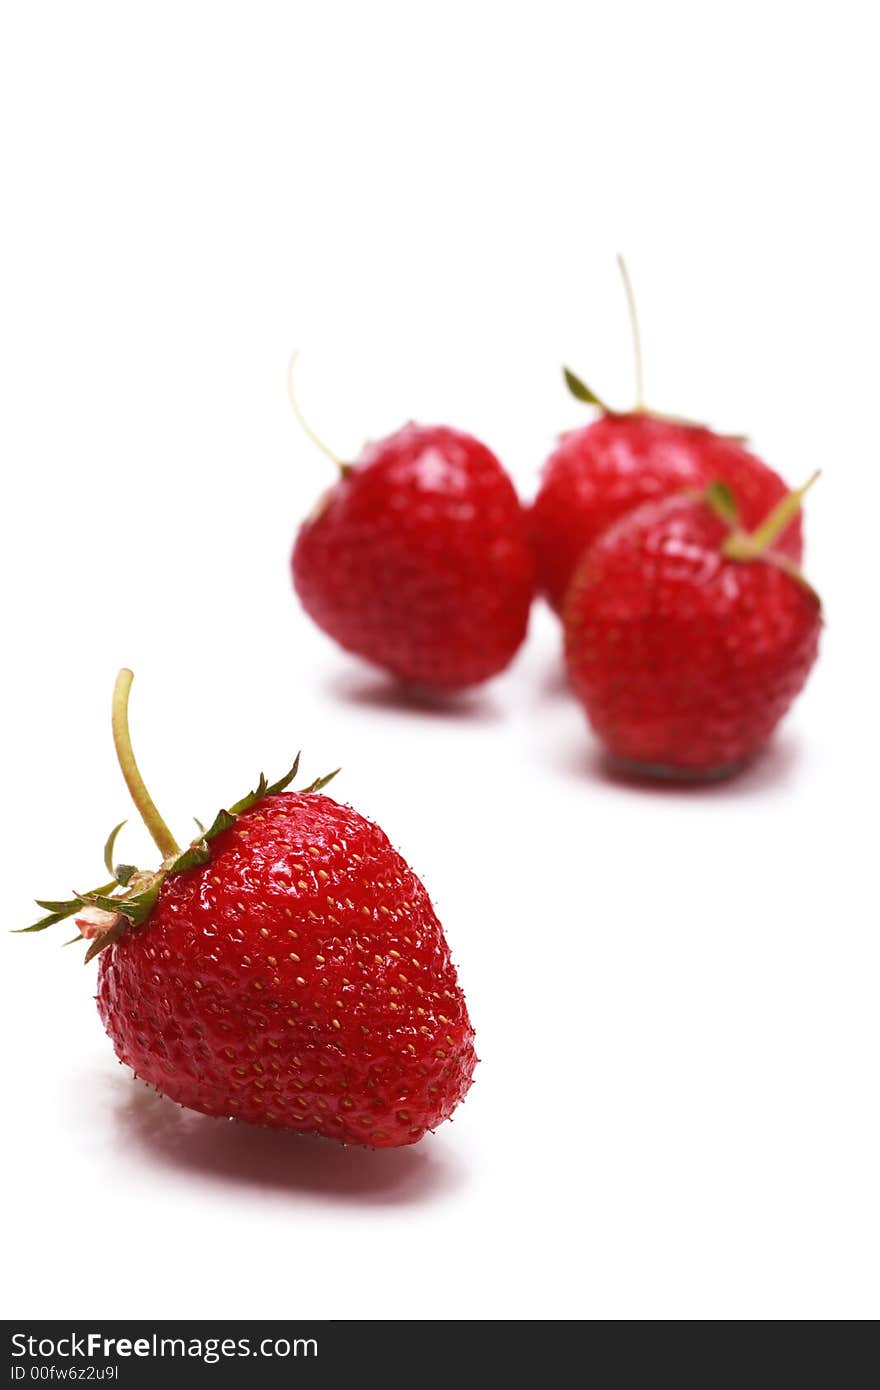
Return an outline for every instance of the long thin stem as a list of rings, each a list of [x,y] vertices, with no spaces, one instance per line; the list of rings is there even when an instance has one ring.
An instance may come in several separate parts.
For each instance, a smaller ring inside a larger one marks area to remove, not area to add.
[[[750,535],[750,542],[757,551],[761,551],[769,547],[794,518],[800,509],[803,499],[820,475],[818,469],[803,486],[786,494],[754,531]]]
[[[641,339],[636,303],[632,284],[623,255],[618,254],[617,261],[626,296],[631,329],[634,359],[636,390],[636,412],[645,411],[644,378]]]
[[[112,724],[114,743],[120,768],[133,801],[146,827],[164,859],[179,853],[180,848],[155,805],[146,787],[136,762],[131,743],[128,718],[128,705],[133,673],[127,669],[123,669],[118,673],[114,689],[112,707]]]
[[[300,426],[306,435],[319,450],[340,469],[343,474],[347,472],[349,467],[315,432],[304,415],[298,401],[295,388],[294,371],[298,357],[298,352],[294,352],[290,359],[287,370],[287,389],[292,410]]]

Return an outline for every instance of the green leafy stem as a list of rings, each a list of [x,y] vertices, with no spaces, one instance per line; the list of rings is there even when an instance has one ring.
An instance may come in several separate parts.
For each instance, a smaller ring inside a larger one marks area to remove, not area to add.
[[[18,930],[23,933],[40,932],[90,907],[112,914],[112,920],[93,938],[85,959],[90,960],[132,925],[142,925],[152,912],[165,879],[207,864],[211,857],[210,842],[234,825],[240,815],[267,797],[285,791],[298,774],[300,754],[283,777],[270,784],[262,772],[255,788],[226,809],[221,809],[207,829],[198,820],[199,834],[183,851],[176,843],[158,813],[140,777],[130,746],[127,717],[127,700],[132,678],[129,671],[120,672],[114,697],[114,735],[123,772],[136,805],[161,850],[168,849],[159,870],[144,872],[129,864],[113,864],[116,840],[127,821],[121,822],[113,828],[104,846],[103,859],[111,880],[87,892],[77,892],[68,900],[36,900],[46,914],[30,926]],[[335,771],[316,779],[299,794],[320,792],[339,772]],[[83,938],[78,935],[65,945]]]

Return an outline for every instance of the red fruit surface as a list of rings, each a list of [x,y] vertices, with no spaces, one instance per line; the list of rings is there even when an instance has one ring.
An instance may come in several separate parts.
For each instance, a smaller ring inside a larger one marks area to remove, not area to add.
[[[566,659],[571,682],[601,740],[615,757],[654,773],[712,776],[736,769],[760,750],[804,684],[817,654],[822,611],[814,594],[778,567],[760,559],[746,563],[726,559],[720,550],[728,529],[704,502],[683,496],[641,507],[607,531],[584,556],[569,589],[563,613]]]
[[[561,611],[566,590],[582,554],[608,526],[639,505],[718,480],[726,483],[737,497],[746,529],[755,527],[788,490],[782,479],[739,443],[702,427],[666,421],[647,414],[607,415],[564,436],[543,467],[541,485],[528,516],[537,561],[539,586],[557,611]],[[802,551],[801,522],[798,516],[780,537],[776,547],[798,562]]]
[[[474,438],[449,428],[409,425],[391,437],[367,447],[358,462],[329,492],[317,511],[301,528],[291,557],[294,583],[303,606],[316,623],[346,649],[392,672],[399,679],[445,690],[469,686],[497,674],[509,663],[525,636],[534,587],[534,564],[523,511],[510,479],[494,455]]]
[[[423,885],[377,826],[322,794],[282,793],[265,797],[212,842],[210,863],[165,880],[155,909],[142,928],[132,928],[99,956],[98,1008],[120,1060],[165,1095],[194,1110],[379,1148],[413,1143],[450,1116],[469,1088],[476,1061],[471,1024],[440,924]]]

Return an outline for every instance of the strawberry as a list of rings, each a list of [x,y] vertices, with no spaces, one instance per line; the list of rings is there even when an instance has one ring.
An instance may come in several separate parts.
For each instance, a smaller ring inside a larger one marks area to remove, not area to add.
[[[525,638],[534,585],[534,565],[523,511],[511,481],[494,454],[472,436],[444,426],[422,426],[410,423],[389,437],[365,447],[356,463],[340,465],[341,475],[300,529],[292,555],[293,582],[306,613],[345,649],[385,669],[403,681],[447,691],[474,685],[504,670]]]
[[[704,425],[650,411],[642,402],[641,350],[634,301],[625,265],[619,260],[630,309],[636,356],[638,403],[632,411],[615,412],[570,370],[563,371],[567,386],[576,399],[601,409],[600,419],[564,435],[543,466],[541,484],[528,515],[538,574],[538,585],[556,611],[561,611],[567,587],[581,555],[607,527],[637,506],[691,488],[703,488],[716,479],[727,484],[738,499],[744,525],[753,527],[787,494],[785,482],[736,437],[717,434]],[[802,551],[801,521],[798,515],[777,539],[776,549],[799,562]]]
[[[122,671],[114,698],[114,734],[121,766],[137,806],[164,857],[159,871],[146,874],[121,865],[110,884],[64,903],[39,903],[49,911],[30,931],[74,915],[82,936],[93,937],[86,960],[100,952],[97,1006],[120,1061],[166,1096],[196,1111],[378,1148],[412,1144],[451,1115],[468,1090],[476,1062],[472,1028],[443,932],[425,888],[379,827],[320,792],[329,777],[300,792],[287,791],[298,765],[272,787],[261,776],[258,788],[219,816],[182,852],[149,797],[132,755],[126,711],[132,673]],[[109,839],[104,859],[110,866],[118,826]]]
[[[724,484],[714,483],[700,496],[686,495],[644,505],[614,525],[585,553],[569,588],[563,614],[567,667],[573,688],[585,706],[590,723],[612,756],[626,764],[656,776],[715,777],[737,770],[760,750],[803,686],[817,655],[821,618],[820,602],[791,559],[772,548],[799,506],[805,489],[789,494],[751,535],[740,527],[734,496]]]
[[[544,465],[541,485],[529,513],[540,586],[554,608],[560,612],[575,567],[584,551],[614,522],[645,501],[657,500],[689,488],[703,488],[715,479],[725,482],[738,498],[745,525],[754,526],[787,493],[783,480],[737,440],[717,434],[703,426],[666,420],[644,411],[625,414],[605,412],[599,419],[564,436]],[[796,517],[779,539],[778,548],[797,562],[802,550],[800,522]]]

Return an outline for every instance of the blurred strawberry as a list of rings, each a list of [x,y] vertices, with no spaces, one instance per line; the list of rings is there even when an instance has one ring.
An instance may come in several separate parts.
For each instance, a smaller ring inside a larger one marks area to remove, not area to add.
[[[658,776],[714,777],[735,771],[760,751],[804,684],[817,656],[821,619],[820,602],[791,559],[774,549],[775,540],[790,522],[806,489],[790,494],[753,534],[742,530],[731,491],[718,482],[699,496],[681,496],[642,506],[609,529],[584,556],[569,588],[563,612],[567,668],[574,690],[585,706],[591,725],[611,755],[628,765]]]
[[[306,611],[319,626],[347,650],[387,670],[402,681],[447,690],[468,687],[497,674],[508,665],[525,637],[534,588],[534,564],[523,511],[509,477],[493,454],[475,438],[449,427],[408,424],[396,433],[365,448],[357,461],[340,466],[340,477],[300,529],[291,558],[295,588]]]
[[[630,309],[636,360],[637,404],[631,411],[615,412],[571,371],[565,368],[565,382],[575,398],[602,411],[599,419],[563,435],[544,465],[540,487],[528,514],[538,573],[538,585],[556,610],[560,612],[567,588],[580,557],[607,527],[640,504],[720,480],[736,494],[745,526],[755,526],[786,493],[786,483],[736,437],[718,434],[703,425],[647,409],[643,402],[640,336],[631,286],[624,262],[619,261]],[[776,549],[799,562],[802,551],[801,522],[797,515],[777,538]]]

